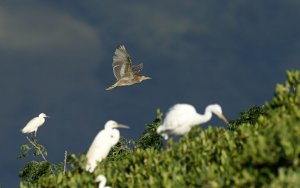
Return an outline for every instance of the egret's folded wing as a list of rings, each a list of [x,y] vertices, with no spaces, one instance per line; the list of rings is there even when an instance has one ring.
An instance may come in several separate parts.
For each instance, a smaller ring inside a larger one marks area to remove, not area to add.
[[[165,120],[164,118],[165,130],[175,129],[188,122],[191,121],[191,117],[185,114],[195,114],[197,113],[194,107],[187,105],[183,104],[177,104],[170,108],[166,115]]]
[[[132,75],[132,67],[131,69],[132,64],[131,59],[124,46],[122,44],[120,47],[116,49],[115,54],[113,57],[113,61],[112,65],[113,69],[113,72],[117,80],[118,80],[124,77],[124,76],[128,76]]]
[[[100,161],[107,156],[111,148],[109,143],[108,142],[110,138],[110,135],[106,134],[105,131],[102,130],[97,134],[90,147],[87,153],[87,158],[90,159],[94,160],[95,158]]]
[[[34,118],[27,123],[25,127],[21,130],[24,134],[25,133],[33,132],[36,128],[39,121],[39,119],[40,118],[36,117]]]
[[[132,71],[134,74],[138,74],[143,68],[143,64],[142,63],[137,65],[132,66]]]

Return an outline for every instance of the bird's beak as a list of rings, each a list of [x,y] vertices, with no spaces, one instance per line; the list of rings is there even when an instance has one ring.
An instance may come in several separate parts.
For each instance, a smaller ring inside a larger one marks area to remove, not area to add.
[[[148,77],[144,77],[144,80],[153,79],[149,77]]]
[[[218,114],[218,117],[223,120],[227,125],[228,123],[228,121],[226,117],[222,114]]]
[[[49,118],[51,117],[46,115],[47,118]]]
[[[131,127],[121,124],[117,124],[117,128],[125,128],[129,129]]]

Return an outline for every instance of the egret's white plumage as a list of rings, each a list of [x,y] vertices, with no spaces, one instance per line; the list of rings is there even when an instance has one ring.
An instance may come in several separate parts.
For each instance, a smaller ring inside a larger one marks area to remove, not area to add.
[[[208,105],[205,110],[205,114],[199,114],[193,106],[189,104],[177,104],[175,105],[169,109],[168,113],[167,113],[162,125],[160,125],[157,129],[157,133],[164,137],[166,139],[168,139],[168,135],[183,135],[187,133],[191,130],[191,128],[197,125],[204,123],[208,121],[212,118],[212,113],[216,114],[217,116],[227,123],[229,123],[228,122],[222,113],[222,110],[220,105],[216,104]]]
[[[44,113],[40,113],[39,116],[34,118],[27,123],[25,127],[21,130],[23,134],[24,133],[30,133],[34,132],[36,137],[36,133],[39,127],[43,125],[45,121],[45,117],[49,117]]]
[[[129,128],[128,126],[122,125],[112,120],[110,120],[106,122],[106,123],[103,130],[100,131],[96,136],[89,149],[87,153],[87,163],[86,170],[93,172],[97,165],[97,161],[101,162],[108,154],[111,148],[118,143],[120,136],[120,132],[115,128]]]
[[[95,181],[98,182],[99,182],[98,188],[112,188],[109,186],[104,186],[106,185],[106,181],[107,181],[105,176],[103,175],[99,175],[97,176]]]

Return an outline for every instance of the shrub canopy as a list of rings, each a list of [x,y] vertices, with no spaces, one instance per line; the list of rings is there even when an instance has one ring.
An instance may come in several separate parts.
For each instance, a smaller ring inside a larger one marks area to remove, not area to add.
[[[134,142],[123,139],[111,151],[109,157],[101,162],[93,174],[85,171],[85,156],[81,155],[78,159],[74,154],[68,156],[69,167],[64,174],[62,164],[57,165],[42,161],[32,161],[26,164],[20,172],[21,182],[21,187],[96,187],[95,177],[99,174],[107,176],[107,185],[114,187],[300,187],[300,109],[300,71],[287,71],[287,81],[283,84],[277,84],[275,95],[272,101],[265,103],[262,107],[255,106],[241,113],[240,118],[231,121],[228,128],[217,128],[209,127],[204,130],[199,126],[194,128],[190,133],[181,137],[178,141],[170,140],[163,146],[161,137],[156,134],[156,129],[162,121],[162,114],[158,109],[157,117],[153,123],[148,125],[140,139]],[[22,152],[21,156],[26,157]],[[50,171],[51,166],[54,170]]]

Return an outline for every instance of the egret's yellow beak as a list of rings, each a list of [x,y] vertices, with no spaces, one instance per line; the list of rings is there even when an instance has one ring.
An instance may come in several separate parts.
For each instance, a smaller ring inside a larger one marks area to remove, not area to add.
[[[119,128],[125,128],[129,129],[130,127],[125,125],[119,124],[116,126]]]
[[[218,117],[221,119],[227,124],[229,123],[226,117],[222,114],[218,114]]]

